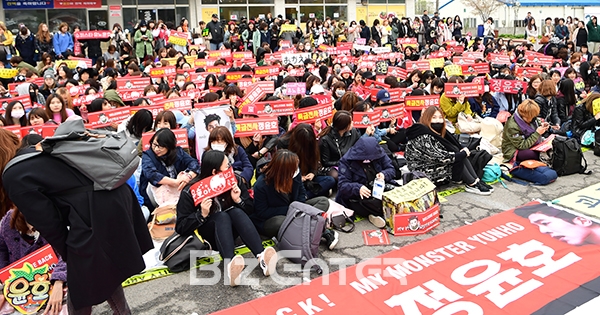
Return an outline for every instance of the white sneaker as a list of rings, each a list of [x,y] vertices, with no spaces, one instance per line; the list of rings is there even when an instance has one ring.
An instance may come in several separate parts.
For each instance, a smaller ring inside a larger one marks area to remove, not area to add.
[[[385,227],[386,226],[386,222],[381,216],[369,215],[369,220],[375,227],[380,228],[380,229]]]
[[[241,274],[245,266],[244,258],[240,255],[235,255],[232,259],[227,266],[227,270],[229,278],[230,284],[233,287],[239,285],[241,282]]]
[[[277,254],[276,250],[272,247],[267,247],[262,253],[258,255],[259,263],[264,275],[268,276],[274,272],[276,268],[277,258]]]
[[[465,191],[471,193],[481,195],[491,195],[491,191],[486,187],[480,184],[482,183],[478,182],[472,186],[466,185],[465,186]]]

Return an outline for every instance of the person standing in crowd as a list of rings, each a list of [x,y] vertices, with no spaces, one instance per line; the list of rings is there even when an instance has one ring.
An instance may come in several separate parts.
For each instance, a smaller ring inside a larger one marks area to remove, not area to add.
[[[212,14],[212,20],[206,25],[209,31],[210,41],[209,39],[210,45],[210,50],[216,50],[220,49],[223,45],[224,37],[224,30],[223,26],[219,20],[217,14]]]
[[[69,26],[67,23],[63,22],[59,25],[58,31],[55,35],[54,33],[53,42],[54,50],[56,54],[56,59],[66,59],[65,54],[69,53],[70,54],[73,52],[74,46],[72,35],[69,32],[68,34]]]
[[[588,34],[587,30],[583,21],[579,21],[576,29],[574,30],[573,35],[573,39],[574,43],[577,48],[577,51],[581,51],[581,49],[583,45],[587,46],[588,40]],[[592,58],[588,59],[589,60]]]
[[[360,28],[360,38],[364,38],[366,43],[367,43],[370,41],[371,37],[371,32],[369,28],[366,24],[364,20],[360,20],[359,22]]]
[[[371,28],[371,39],[375,41],[379,47],[380,46],[382,45],[381,36],[381,30],[380,21],[377,19],[375,19]]]
[[[488,17],[484,25],[484,45],[487,45],[488,41],[492,40],[495,38],[495,34],[494,29],[495,29],[494,22],[492,17]]]
[[[153,56],[153,48],[152,43],[153,39],[152,32],[148,30],[146,21],[142,20],[139,24],[139,29],[135,32],[134,39],[135,44],[136,42],[135,54],[141,64],[148,56]]]
[[[459,41],[462,37],[463,24],[462,23],[460,16],[456,15],[452,23],[452,34],[454,38],[455,41]]]
[[[54,58],[54,50],[52,34],[49,31],[48,26],[44,23],[40,23],[38,27],[38,31],[35,37],[35,49],[37,53],[37,60],[44,61],[42,57],[45,53]]]
[[[598,25],[598,21],[596,16],[592,16],[590,20],[589,20],[587,24],[588,38],[588,45],[589,51],[593,54],[597,53],[599,51],[600,47],[600,26]]]
[[[526,39],[527,39],[529,43],[533,44],[537,43],[538,31],[534,18],[530,18],[532,19],[529,19],[529,23],[526,28],[526,32],[527,34]]]
[[[122,29],[121,25],[119,23],[115,23],[113,26],[113,30],[109,38],[110,38],[110,45],[114,45],[117,49],[121,48],[123,43],[128,42],[127,38],[125,34]]]
[[[527,28],[530,24],[530,20],[533,19],[531,12],[527,12],[527,14],[524,20],[523,21],[523,26]],[[525,37],[527,40],[528,35],[526,29],[525,33]]]
[[[142,255],[153,247],[146,223],[134,193],[127,184],[111,190],[93,191],[93,181],[60,159],[44,152],[15,164],[4,172],[2,181],[8,197],[23,214],[26,219],[67,263],[67,281],[69,290],[67,306],[70,315],[91,314],[93,305],[107,301],[115,314],[131,314],[121,285],[127,278],[141,272],[145,267]],[[0,129],[0,142],[4,143],[8,132]],[[33,152],[35,148],[29,148],[19,151],[20,155]],[[71,191],[71,194],[58,194]],[[44,172],[34,171],[43,169]]]
[[[36,66],[36,62],[34,61],[35,57],[35,38],[34,36],[25,25],[19,25],[19,33],[16,37],[15,42],[15,46],[20,55],[23,59],[23,61],[34,67]]]
[[[564,18],[560,18],[559,20],[559,24],[555,26],[555,35],[564,42],[566,43],[569,39],[569,32],[568,27],[563,23],[565,22]]]
[[[0,21],[0,62],[6,64],[8,59],[12,56],[13,47],[14,43],[14,37],[11,31],[6,27],[5,23]]]

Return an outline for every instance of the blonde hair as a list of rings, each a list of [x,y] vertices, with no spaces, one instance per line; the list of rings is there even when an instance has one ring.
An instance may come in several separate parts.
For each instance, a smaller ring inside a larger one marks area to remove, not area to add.
[[[518,106],[517,111],[519,115],[522,119],[528,123],[530,123],[539,115],[540,111],[539,105],[534,101],[530,99],[527,99]]]

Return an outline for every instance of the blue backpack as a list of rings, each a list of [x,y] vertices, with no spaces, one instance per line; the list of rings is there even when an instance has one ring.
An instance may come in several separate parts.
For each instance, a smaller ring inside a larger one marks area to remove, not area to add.
[[[547,185],[555,181],[558,176],[555,170],[552,169],[542,162],[533,160],[526,160],[528,161],[523,161],[518,165],[514,167],[509,171],[512,178],[505,175],[502,177],[508,180],[522,185],[527,185],[530,183],[534,185]],[[520,181],[515,179],[516,178],[521,179],[527,181],[527,182]]]

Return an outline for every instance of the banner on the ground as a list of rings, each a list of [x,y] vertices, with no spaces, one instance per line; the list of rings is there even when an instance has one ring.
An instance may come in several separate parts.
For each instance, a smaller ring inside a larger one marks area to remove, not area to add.
[[[215,313],[220,315],[233,314],[253,315],[258,314],[356,314],[358,309],[363,314],[403,314],[407,315],[438,314],[566,314],[579,307],[584,307],[600,297],[600,270],[596,267],[600,256],[600,243],[591,235],[591,231],[600,227],[596,221],[579,214],[556,208],[546,204],[531,203],[396,250],[291,288]]]

